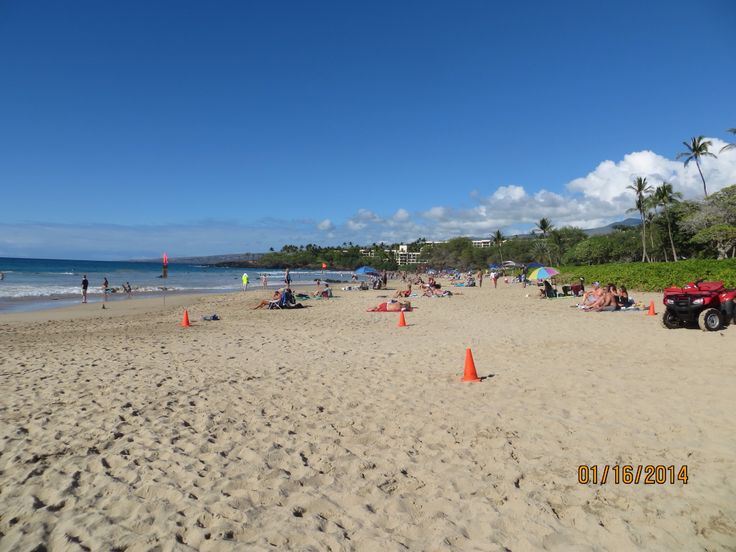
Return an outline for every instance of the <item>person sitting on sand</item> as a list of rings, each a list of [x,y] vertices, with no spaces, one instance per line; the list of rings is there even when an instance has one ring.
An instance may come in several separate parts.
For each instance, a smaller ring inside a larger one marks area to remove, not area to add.
[[[548,298],[552,298],[557,297],[556,291],[548,280],[544,279],[543,282],[543,286],[539,289],[540,297],[543,299]]]
[[[318,297],[322,297],[329,298],[333,296],[332,293],[332,289],[330,288],[328,283],[325,283],[324,289],[320,289],[320,288],[319,284],[317,290],[313,295],[313,297],[317,298]]]
[[[621,308],[629,307],[633,302],[629,297],[627,289],[624,285],[621,285],[618,293],[617,300],[618,303]]]
[[[597,281],[592,284],[593,285],[593,289],[584,293],[583,296],[582,305],[583,307],[591,305],[601,298],[603,291],[600,285]]]
[[[273,302],[277,302],[281,300],[283,291],[280,289],[273,293],[272,299],[265,299],[261,300],[259,304],[254,307],[253,306],[253,310],[260,309],[268,305]]]
[[[616,296],[608,288],[595,303],[588,307],[584,307],[585,310],[594,312],[609,311],[614,311],[620,308],[617,303]]]
[[[402,290],[397,291],[395,295],[393,296],[396,298],[403,298],[410,297],[412,292],[412,288],[411,284],[408,284],[407,289],[402,291]]]

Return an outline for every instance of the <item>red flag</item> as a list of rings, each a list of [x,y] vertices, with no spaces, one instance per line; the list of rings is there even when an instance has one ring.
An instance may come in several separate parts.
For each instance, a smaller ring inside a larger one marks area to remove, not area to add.
[[[323,262],[322,265],[322,269],[326,269],[327,268],[327,264]]]

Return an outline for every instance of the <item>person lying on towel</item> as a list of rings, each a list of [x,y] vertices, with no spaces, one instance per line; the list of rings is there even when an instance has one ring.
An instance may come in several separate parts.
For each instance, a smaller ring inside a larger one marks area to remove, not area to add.
[[[390,300],[387,302],[382,303],[376,307],[369,309],[368,308],[368,312],[396,312],[403,311],[408,312],[412,310],[411,303],[408,301],[402,301]]]

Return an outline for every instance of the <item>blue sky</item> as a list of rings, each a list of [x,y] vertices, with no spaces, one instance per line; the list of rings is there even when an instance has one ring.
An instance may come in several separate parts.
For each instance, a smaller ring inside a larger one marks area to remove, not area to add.
[[[620,218],[631,201],[624,189],[634,175],[669,180],[689,197],[698,197],[697,174],[673,161],[682,141],[701,134],[716,140],[736,140],[726,129],[736,126],[736,32],[736,3],[713,0],[696,4],[680,2],[528,2],[343,2],[0,2],[0,256],[124,258],[154,255],[165,249],[174,256],[263,250],[285,244],[393,241],[523,231],[544,215],[558,224],[596,225]],[[736,151],[705,165],[711,189],[736,183]]]

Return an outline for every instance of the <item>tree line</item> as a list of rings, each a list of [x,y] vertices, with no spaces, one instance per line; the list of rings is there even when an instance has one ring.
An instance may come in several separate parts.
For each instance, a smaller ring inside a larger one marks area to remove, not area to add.
[[[474,247],[471,238],[459,237],[440,244],[432,244],[421,238],[407,245],[410,251],[420,251],[421,267],[450,268],[465,270],[485,268],[490,264],[513,260],[519,263],[539,262],[548,265],[584,265],[625,262],[674,262],[686,258],[723,258],[736,256],[736,184],[709,195],[701,166],[705,159],[717,155],[711,152],[712,142],[699,135],[684,143],[685,150],[677,155],[686,165],[695,161],[703,186],[704,199],[686,201],[670,182],[663,181],[653,186],[646,177],[637,177],[625,188],[634,193],[634,203],[629,211],[639,214],[639,226],[614,226],[613,232],[605,235],[589,236],[580,228],[568,226],[557,228],[549,218],[541,218],[530,235],[505,237],[499,228],[490,237],[492,247]],[[261,258],[259,264],[276,268],[320,268],[324,262],[330,269],[351,270],[365,264],[381,269],[416,268],[416,266],[399,267],[390,251],[398,248],[398,244],[375,243],[365,247],[345,241],[341,246],[323,247],[315,244],[299,245],[284,245],[278,253],[273,248]],[[718,153],[736,148],[736,144],[728,143]],[[371,257],[364,256],[361,250],[371,251]],[[736,135],[736,127],[728,132]]]

